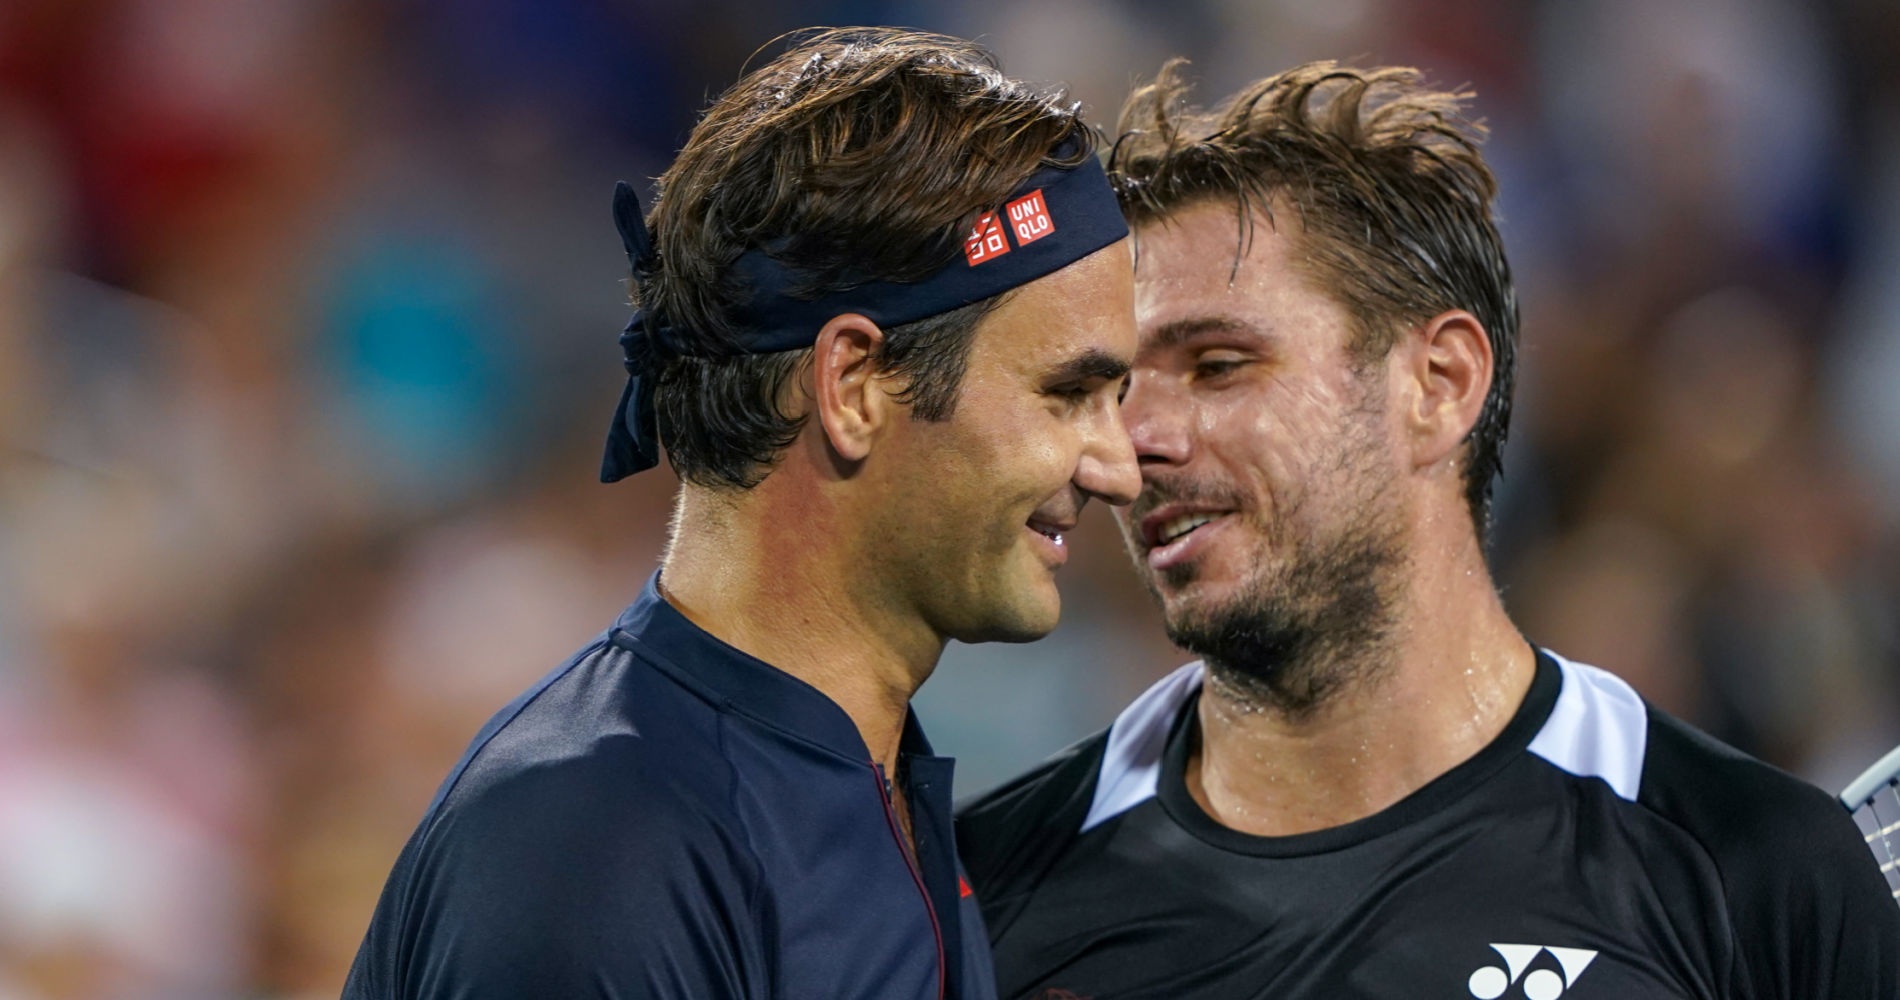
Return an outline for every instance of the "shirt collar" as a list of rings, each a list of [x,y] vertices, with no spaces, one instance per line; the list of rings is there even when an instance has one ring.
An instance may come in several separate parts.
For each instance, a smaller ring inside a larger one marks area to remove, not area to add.
[[[619,616],[611,633],[611,642],[655,664],[675,679],[720,702],[723,706],[852,760],[869,763],[870,754],[851,718],[840,706],[810,684],[728,644],[693,623],[666,601],[659,589],[658,571],[648,579],[637,600]],[[907,756],[934,756],[914,713],[908,711],[899,752]]]

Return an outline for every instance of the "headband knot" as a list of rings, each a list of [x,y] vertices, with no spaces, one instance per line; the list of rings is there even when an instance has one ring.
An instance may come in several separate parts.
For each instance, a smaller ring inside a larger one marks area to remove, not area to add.
[[[659,460],[659,443],[653,387],[657,377],[656,348],[664,346],[650,310],[638,308],[618,337],[628,378],[610,432],[601,474],[603,481],[612,481],[656,466]],[[616,183],[613,199],[613,214],[637,288],[643,277],[657,269],[658,261],[651,234],[645,224],[639,198],[632,186],[623,181]]]

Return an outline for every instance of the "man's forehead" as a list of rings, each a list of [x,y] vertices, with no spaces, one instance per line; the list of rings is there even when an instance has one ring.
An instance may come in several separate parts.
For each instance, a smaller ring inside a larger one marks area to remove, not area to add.
[[[1100,368],[1104,359],[1131,364],[1136,340],[1132,309],[1133,283],[1131,249],[1125,239],[1045,276],[1015,289],[981,320],[976,332],[978,350],[1011,367],[1040,373],[1094,356],[1089,364]]]
[[[1285,239],[1263,228],[1258,232],[1252,250],[1237,265],[1231,227],[1223,238],[1211,238],[1203,217],[1200,231],[1182,229],[1141,247],[1143,260],[1136,277],[1136,316],[1141,364],[1177,351],[1197,352],[1215,346],[1279,352],[1298,344],[1335,344],[1342,349],[1351,341],[1351,315],[1343,303],[1319,286],[1298,264]]]
[[[1170,283],[1191,283],[1197,285],[1238,285],[1256,272],[1277,270],[1287,265],[1292,241],[1261,211],[1242,214],[1237,205],[1212,201],[1193,204],[1164,219],[1143,223],[1132,234],[1136,249],[1136,278],[1138,287]]]
[[[1265,332],[1290,313],[1331,312],[1345,309],[1300,263],[1301,242],[1262,222],[1247,229],[1239,228],[1232,206],[1197,205],[1166,222],[1145,224],[1137,230],[1136,315],[1145,350],[1154,336],[1165,332],[1168,344],[1182,341],[1186,331],[1204,333],[1225,325],[1228,332]]]

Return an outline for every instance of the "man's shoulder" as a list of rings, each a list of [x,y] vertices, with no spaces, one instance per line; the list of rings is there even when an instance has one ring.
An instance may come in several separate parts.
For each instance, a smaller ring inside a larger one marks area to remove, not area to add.
[[[1890,944],[1900,932],[1900,917],[1874,857],[1857,826],[1832,794],[1737,750],[1652,706],[1640,803],[1693,838],[1717,870],[1729,925],[1752,996],[1890,996],[1900,985],[1900,972]]]
[[[659,866],[640,867],[652,859],[680,860],[679,851],[719,849],[721,830],[739,829],[718,812],[730,771],[717,756],[715,711],[623,647],[605,632],[533,683],[483,725],[441,783],[397,860],[376,918],[376,932],[405,937],[433,924],[439,911],[482,912],[471,900],[507,898],[524,909],[558,897],[574,904],[594,898],[594,889],[636,884],[665,876]]]
[[[958,804],[956,820],[960,847],[967,854],[988,855],[992,850],[1037,830],[1046,836],[1057,825],[1079,829],[1088,810],[1109,734],[1105,729],[1067,747],[1022,774],[997,787]]]
[[[1565,729],[1560,742],[1578,760],[1586,760],[1639,815],[1627,828],[1642,841],[1646,823],[1660,823],[1646,851],[1651,879],[1664,877],[1655,866],[1671,843],[1688,847],[1684,871],[1707,870],[1715,876],[1709,888],[1720,896],[1749,981],[1766,996],[1815,995],[1810,986],[1827,979],[1827,955],[1900,930],[1900,916],[1858,827],[1832,794],[1728,745],[1636,697],[1627,684],[1596,668],[1564,661],[1565,688],[1546,730]],[[1891,962],[1878,961],[1852,974],[1891,977]],[[1582,696],[1583,707],[1568,721],[1559,718],[1570,695]],[[1581,774],[1573,759],[1558,765]]]
[[[604,640],[592,644],[536,683],[488,723],[449,776],[395,864],[352,974],[350,996],[438,995],[449,984],[485,982],[481,995],[520,995],[534,984],[563,983],[562,975],[637,973],[630,941],[669,942],[694,954],[731,948],[730,942],[702,942],[694,929],[736,920],[752,906],[760,874],[747,834],[728,806],[732,769],[719,752],[717,708],[662,678],[633,654]]]
[[[1090,828],[1152,797],[1166,740],[1182,708],[1201,685],[1202,667],[1197,661],[1180,667],[1156,682],[1126,707],[1106,730],[1082,740],[1005,785],[960,806],[958,814],[959,840],[980,848],[991,838],[1010,840],[1032,828],[1046,832],[1056,822],[1071,835]]]
[[[958,806],[955,825],[959,856],[977,895],[992,938],[1002,932],[1048,869],[1067,853],[1081,832],[1093,796],[1109,734],[1106,730],[1074,744],[1015,779]]]
[[[1834,796],[1805,781],[1730,746],[1651,705],[1639,803],[1696,837],[1721,867],[1774,861],[1821,850],[1844,852],[1856,862],[1865,862],[1868,853],[1850,818]]]
[[[1833,797],[1808,783],[1728,745],[1652,705],[1612,672],[1552,655],[1561,668],[1562,683],[1553,708],[1529,747],[1531,753],[1578,777],[1601,779],[1616,795],[1690,834],[1716,854],[1785,841],[1817,826],[1847,827],[1852,824]]]
[[[993,936],[1002,932],[1021,900],[1034,890],[1045,874],[1090,832],[1154,796],[1167,737],[1187,701],[1200,686],[1200,664],[1189,664],[1167,675],[1127,707],[1107,730],[1082,740],[1010,782],[959,807],[956,836],[962,858],[981,899]]]
[[[661,833],[673,825],[716,823],[732,775],[719,747],[719,712],[715,704],[603,636],[537,682],[485,724],[444,784],[422,827],[425,834],[467,835],[511,827],[537,828],[552,835],[561,824],[614,824],[630,839]]]

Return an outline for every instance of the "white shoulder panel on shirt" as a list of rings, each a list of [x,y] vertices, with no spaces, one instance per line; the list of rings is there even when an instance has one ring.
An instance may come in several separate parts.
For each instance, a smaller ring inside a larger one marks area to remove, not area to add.
[[[1647,744],[1648,712],[1640,696],[1623,680],[1599,668],[1569,661],[1545,649],[1562,670],[1562,687],[1548,720],[1528,747],[1529,751],[1570,774],[1603,779],[1620,798],[1634,802],[1638,795]]]
[[[1161,762],[1171,726],[1180,708],[1203,682],[1203,665],[1197,660],[1179,668],[1146,690],[1118,716],[1110,727],[1090,809],[1080,830],[1084,832],[1156,795]]]
[[[1638,794],[1647,740],[1648,714],[1640,696],[1623,680],[1597,667],[1573,662],[1545,649],[1561,669],[1562,686],[1550,715],[1528,750],[1569,774],[1603,779],[1619,797],[1633,802]],[[1201,662],[1188,663],[1150,687],[1120,714],[1110,728],[1091,806],[1082,826],[1083,833],[1155,796],[1168,733],[1181,705],[1201,686],[1205,675]]]

